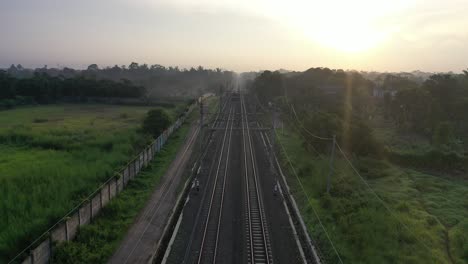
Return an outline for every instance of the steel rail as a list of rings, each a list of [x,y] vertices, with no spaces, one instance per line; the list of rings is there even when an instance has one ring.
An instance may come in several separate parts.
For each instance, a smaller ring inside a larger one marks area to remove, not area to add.
[[[264,209],[257,176],[256,163],[254,156],[253,147],[251,136],[247,111],[242,94],[241,93],[240,98],[243,124],[243,128],[246,127],[245,131],[243,130],[244,148],[245,171],[246,171],[245,177],[246,179],[247,192],[248,215],[250,250],[250,263],[256,263],[258,259],[263,259],[265,260],[258,263],[273,263],[270,254],[270,245],[267,236],[268,231],[265,222]],[[247,152],[245,140],[245,132],[246,130],[249,151],[253,174],[253,185],[254,196],[250,198],[250,189],[247,165]],[[254,237],[254,227],[256,231],[259,228],[261,233],[262,241],[258,242]],[[252,220],[258,217],[259,219],[259,223]],[[255,228],[254,224],[261,225]],[[251,198],[255,200],[252,204]]]
[[[220,170],[223,159],[223,155],[226,144],[227,135],[229,130],[228,148],[227,153],[225,171],[224,176],[226,176],[228,160],[228,154],[230,150],[230,138],[232,134],[232,125],[233,121],[231,117],[233,110],[231,106],[228,117],[228,121],[226,125],[226,130],[224,134],[220,153],[222,153],[218,161],[213,187],[209,204],[207,217],[205,222],[202,240],[199,252],[197,263],[202,263],[202,259],[204,251],[210,219],[211,214],[213,207],[214,197],[216,193]],[[225,183],[225,177],[224,179],[223,186],[221,196],[224,197],[225,187],[224,189]],[[222,211],[222,202],[219,210]],[[219,227],[217,227],[217,232],[219,232]],[[213,258],[213,263],[215,262],[215,258]],[[218,219],[217,223],[220,224],[220,222]],[[217,238],[215,242],[217,245]],[[218,238],[218,233],[216,235]]]

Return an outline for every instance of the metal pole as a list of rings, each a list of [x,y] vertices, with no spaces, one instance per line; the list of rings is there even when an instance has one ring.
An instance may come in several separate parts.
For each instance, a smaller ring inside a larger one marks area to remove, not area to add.
[[[220,84],[219,91],[219,104],[218,102],[219,113],[221,113],[222,105],[222,95],[223,95],[222,91],[222,87]]]
[[[199,133],[200,137],[200,156],[202,152],[203,142],[203,128],[204,116],[203,101],[201,98],[200,103],[200,135]]]
[[[274,153],[275,149],[275,143],[276,137],[275,133],[276,117],[276,109],[274,108],[272,108],[272,126],[271,141],[272,153]]]
[[[333,173],[333,167],[334,157],[336,142],[336,135],[333,135],[333,140],[331,152],[330,163],[330,170],[327,179],[327,193],[331,192],[330,191],[331,185],[331,177]]]

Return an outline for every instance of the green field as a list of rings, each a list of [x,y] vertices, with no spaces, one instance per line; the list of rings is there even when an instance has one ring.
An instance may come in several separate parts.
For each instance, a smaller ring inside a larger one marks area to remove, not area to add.
[[[319,157],[305,149],[306,143],[296,130],[285,129],[285,135],[278,131],[278,136],[295,168],[297,174],[305,189],[304,193],[293,171],[288,164],[286,155],[279,150],[284,168],[288,169],[288,179],[312,236],[317,240],[323,253],[330,263],[340,263],[313,210],[320,218],[343,262],[350,263],[468,263],[468,186],[468,181],[460,179],[440,177],[397,166],[390,163],[369,158],[353,158],[353,162],[371,189],[346,165],[342,158],[336,159],[330,195],[326,194],[326,177],[329,172],[328,157]],[[372,193],[371,188],[382,199],[383,203]],[[309,204],[305,192],[310,197]]]
[[[140,210],[145,206],[146,202],[158,184],[161,177],[165,172],[171,163],[182,144],[190,126],[190,122],[187,122],[170,137],[167,143],[161,151],[150,164],[150,166],[144,169],[141,174],[129,183],[128,187],[106,206],[101,213],[92,224],[85,226],[81,228],[77,237],[74,241],[66,242],[60,245],[54,250],[53,263],[105,263],[118,247],[120,242],[134,221]]]
[[[151,139],[138,132],[143,118],[149,107],[142,107],[99,105],[71,105],[62,105],[30,107],[0,112],[0,262],[10,259],[49,227],[53,223],[60,218],[109,177],[121,166],[131,159]],[[167,109],[175,117],[181,106]]]

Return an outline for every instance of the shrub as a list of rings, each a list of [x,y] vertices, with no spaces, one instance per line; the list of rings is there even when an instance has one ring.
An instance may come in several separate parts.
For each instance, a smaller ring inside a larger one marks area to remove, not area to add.
[[[154,137],[158,137],[163,131],[169,127],[172,121],[170,116],[165,110],[158,108],[149,111],[146,116],[143,122],[143,131],[153,136]]]
[[[43,123],[48,122],[48,119],[42,118],[34,118],[33,122],[36,123]]]

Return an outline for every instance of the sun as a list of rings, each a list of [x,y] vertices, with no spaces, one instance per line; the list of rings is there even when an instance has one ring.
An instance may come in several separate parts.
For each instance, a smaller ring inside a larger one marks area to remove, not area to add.
[[[382,0],[359,0],[353,1],[335,0],[321,1],[299,0],[293,0],[294,4],[282,6],[279,13],[283,14],[288,23],[314,43],[339,51],[350,53],[358,53],[367,51],[379,46],[383,42],[391,35],[391,31],[384,19],[388,12],[399,7],[395,4],[391,5]]]
[[[304,28],[303,31],[306,36],[313,41],[323,46],[340,51],[350,53],[358,53],[367,51],[376,47],[387,38],[387,33],[383,31],[379,31],[366,25],[353,23],[353,21],[337,21],[333,23],[329,23],[325,28]]]

